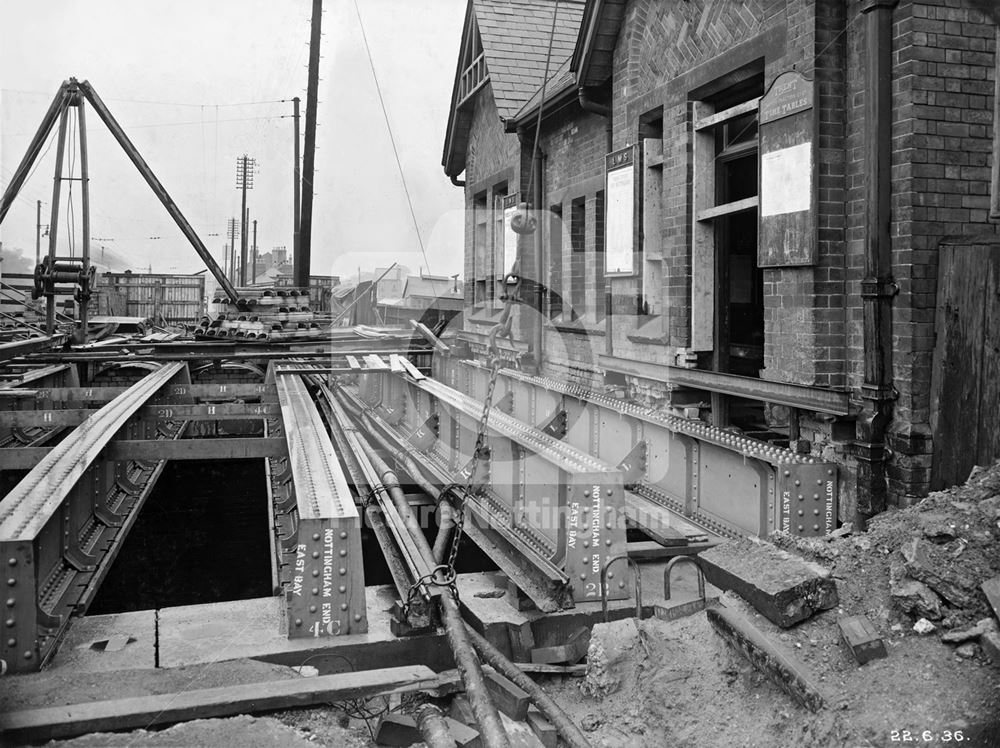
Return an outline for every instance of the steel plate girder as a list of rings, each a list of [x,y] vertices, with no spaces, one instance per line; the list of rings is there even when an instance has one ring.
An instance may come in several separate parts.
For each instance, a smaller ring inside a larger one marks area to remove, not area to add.
[[[532,422],[492,409],[485,443],[489,449],[487,491],[473,507],[479,521],[502,535],[543,569],[557,569],[573,590],[573,600],[600,599],[600,567],[610,556],[625,552],[625,507],[622,471],[536,428]],[[432,379],[415,381],[404,375],[387,372],[362,373],[359,390],[366,404],[394,412],[403,411],[395,428],[404,439],[436,416],[438,436],[424,451],[435,456],[452,471],[455,481],[463,482],[472,457],[486,388],[470,397]],[[632,591],[628,581],[622,586],[612,585],[611,599],[626,598]],[[494,400],[502,398],[506,391],[498,386]]]
[[[326,427],[308,390],[299,375],[269,372],[274,378],[282,419],[281,430],[286,440],[291,481],[287,486],[294,498],[294,510],[285,513],[286,529],[292,532],[284,538],[284,547],[294,553],[284,608],[288,638],[321,637],[363,633],[367,631],[363,557],[361,545],[361,520]]]
[[[0,504],[0,557],[8,573],[3,580],[4,631],[0,640],[0,657],[13,672],[37,670],[54,649],[56,639],[66,627],[70,614],[84,610],[128,529],[133,508],[141,502],[158,473],[158,461],[148,467],[134,462],[132,491],[124,498],[106,459],[105,448],[118,434],[135,435],[143,430],[132,421],[141,405],[174,380],[187,380],[187,368],[181,364],[169,364],[145,377],[113,401],[96,412],[54,448],[22,479]],[[178,423],[167,439],[180,433]]]
[[[512,392],[513,417],[541,424],[561,410],[566,413],[566,442],[613,465],[619,464],[640,439],[647,443],[646,471],[641,482],[651,496],[661,495],[690,517],[700,519],[715,530],[762,536],[780,528],[799,536],[819,536],[834,530],[838,497],[837,466],[698,422],[674,417],[548,378],[534,377],[510,370],[503,370],[495,392]],[[476,393],[483,391],[489,372],[484,366],[468,362],[453,362],[444,373],[444,378]]]

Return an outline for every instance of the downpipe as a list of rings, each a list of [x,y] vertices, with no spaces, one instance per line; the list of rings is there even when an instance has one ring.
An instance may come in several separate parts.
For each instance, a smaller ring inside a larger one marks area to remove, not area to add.
[[[865,134],[865,176],[867,203],[865,226],[865,276],[862,281],[863,339],[864,379],[861,392],[864,403],[857,422],[858,432],[852,451],[857,463],[855,527],[864,530],[871,517],[885,510],[888,494],[886,433],[893,416],[893,402],[897,396],[893,385],[892,328],[892,298],[899,292],[892,275],[891,219],[892,31],[892,11],[898,0],[868,0],[862,9],[865,19],[867,65],[866,69]]]

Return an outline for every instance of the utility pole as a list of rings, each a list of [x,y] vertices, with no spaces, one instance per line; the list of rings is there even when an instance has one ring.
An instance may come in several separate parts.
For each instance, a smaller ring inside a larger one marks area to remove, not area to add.
[[[239,284],[245,286],[247,281],[246,273],[248,249],[247,217],[248,213],[246,204],[247,198],[246,191],[253,188],[253,177],[256,161],[245,153],[237,161],[237,189],[242,190],[241,231],[241,242],[239,280]]]
[[[253,225],[253,234],[252,257],[252,269],[251,274],[252,278],[251,283],[255,285],[256,279],[257,253],[257,220],[254,218]]]
[[[236,264],[235,253],[235,242],[238,235],[240,223],[234,218],[230,218],[228,224],[228,231],[230,238],[228,249],[229,258],[228,265],[228,277],[230,282],[235,285],[237,279],[235,268]]]
[[[311,254],[311,241],[313,206],[313,186],[315,167],[317,108],[322,10],[322,0],[312,0],[312,11],[307,91],[305,133],[303,165],[303,189],[300,223],[299,253],[294,259],[295,285],[307,289],[309,285]]]
[[[297,263],[300,257],[300,231],[301,209],[301,175],[300,142],[301,131],[300,126],[300,97],[293,97],[294,144],[293,193],[293,262]]]

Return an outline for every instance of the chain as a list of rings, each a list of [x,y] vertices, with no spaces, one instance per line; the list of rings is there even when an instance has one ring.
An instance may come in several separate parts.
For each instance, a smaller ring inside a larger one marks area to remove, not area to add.
[[[488,348],[490,371],[486,394],[477,427],[476,441],[463,494],[458,493],[456,484],[450,484],[441,491],[439,501],[445,500],[450,493],[452,499],[454,528],[448,557],[444,565],[450,572],[455,578],[455,564],[464,528],[465,513],[464,496],[479,495],[482,491],[482,486],[476,486],[476,476],[486,450],[486,438],[490,412],[493,406],[493,398],[502,363],[497,343],[497,336],[510,336],[513,305],[517,298],[517,288],[519,281],[515,273],[504,277],[506,294],[504,308],[497,323],[490,331]],[[452,588],[457,598],[457,587],[452,583]]]

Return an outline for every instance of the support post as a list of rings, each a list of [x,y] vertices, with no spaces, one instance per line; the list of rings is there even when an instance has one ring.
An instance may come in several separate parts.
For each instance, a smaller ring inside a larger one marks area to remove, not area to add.
[[[313,206],[313,186],[315,166],[317,107],[322,10],[322,0],[312,0],[312,11],[306,109],[305,135],[303,167],[303,186],[298,253],[294,258],[294,282],[296,286],[307,289],[309,285],[311,254],[311,241]]]
[[[58,213],[60,198],[63,162],[65,151],[65,139],[67,126],[68,108],[64,107],[60,115],[54,178],[52,204],[51,208],[49,238],[49,260],[50,266],[54,266],[56,253],[58,229]],[[55,298],[54,293],[47,293],[46,298],[46,333],[51,336],[55,331]]]
[[[36,222],[36,246],[35,267],[41,262],[40,253],[41,225],[41,211],[42,201],[37,199]]]
[[[27,177],[45,142],[55,124],[56,120],[65,110],[68,98],[67,88],[69,82],[64,82],[60,87],[42,120],[23,157],[0,200],[0,223],[2,223]]]
[[[240,286],[246,286],[247,242],[247,222],[248,216],[247,203],[247,178],[248,158],[245,153],[240,159],[240,167],[241,171],[240,184],[242,194],[241,227],[240,271],[238,277]]]
[[[88,308],[92,290],[89,283],[90,257],[90,204],[89,181],[89,166],[85,109],[85,103],[83,97],[77,94],[76,103],[78,114],[78,122],[81,174],[82,248],[82,268],[84,283],[79,290],[79,310],[78,317],[80,325],[79,339],[81,344],[86,344],[88,335],[87,329],[88,323]]]

